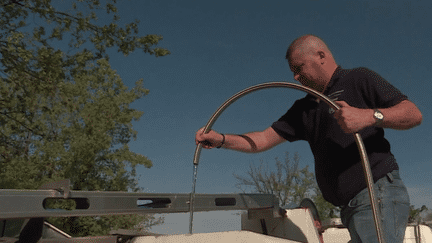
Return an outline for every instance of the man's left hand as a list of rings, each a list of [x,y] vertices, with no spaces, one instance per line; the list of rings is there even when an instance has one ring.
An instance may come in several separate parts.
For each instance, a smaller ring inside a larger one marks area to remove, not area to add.
[[[340,126],[345,133],[355,133],[369,126],[372,126],[375,122],[373,115],[373,110],[369,109],[361,109],[353,107],[349,105],[344,101],[334,101],[340,108],[340,110],[335,111],[334,116]]]

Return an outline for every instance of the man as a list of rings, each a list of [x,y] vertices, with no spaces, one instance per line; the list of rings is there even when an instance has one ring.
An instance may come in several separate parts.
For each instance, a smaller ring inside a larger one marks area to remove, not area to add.
[[[221,134],[212,130],[205,135],[201,129],[196,132],[196,144],[201,143],[206,150],[216,147],[254,153],[267,150],[285,141],[307,140],[315,157],[315,172],[318,184],[326,200],[342,208],[341,215],[342,221],[349,230],[353,242],[377,242],[372,213],[359,153],[352,133],[359,132],[365,144],[372,170],[383,226],[384,235],[386,242],[403,242],[410,206],[407,191],[399,176],[397,163],[384,136],[383,127],[404,130],[419,125],[422,120],[422,114],[408,98],[376,73],[366,68],[359,68],[348,70],[338,66],[326,44],[318,36],[306,35],[298,38],[289,46],[286,57],[295,80],[327,96],[336,102],[340,109],[336,112],[325,103],[308,94],[298,101],[277,121],[273,125],[261,132],[253,132],[241,135]]]

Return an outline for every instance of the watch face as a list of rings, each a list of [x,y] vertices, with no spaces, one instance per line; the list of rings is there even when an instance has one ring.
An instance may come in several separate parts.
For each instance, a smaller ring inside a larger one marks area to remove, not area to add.
[[[374,115],[377,119],[381,119],[380,120],[384,118],[382,113],[377,111],[374,113]]]

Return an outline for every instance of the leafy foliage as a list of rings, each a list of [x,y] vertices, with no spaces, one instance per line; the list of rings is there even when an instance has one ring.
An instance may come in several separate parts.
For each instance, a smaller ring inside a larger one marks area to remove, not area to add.
[[[125,56],[138,49],[157,57],[169,54],[169,50],[155,47],[163,37],[156,35],[138,36],[138,21],[120,26],[115,0],[78,0],[53,3],[49,0],[0,0],[0,179],[0,188],[35,189],[45,183],[67,178],[71,179],[73,190],[140,191],[137,182],[136,168],[141,165],[150,168],[153,164],[144,156],[129,150],[128,143],[138,135],[132,126],[132,121],[138,121],[143,112],[128,107],[131,103],[145,96],[149,91],[143,87],[143,80],[138,80],[132,90],[125,86],[120,76],[110,66],[107,50],[114,47]],[[145,219],[141,216],[92,217],[92,220],[72,218],[57,220],[57,225],[68,225],[70,233],[77,229],[89,229],[83,233],[92,235],[107,232],[109,223],[115,220],[120,223],[123,218],[135,225]],[[99,18],[110,19],[103,24],[97,23]]]
[[[421,208],[414,209],[416,208],[412,205],[410,205],[410,214],[408,219],[408,223],[426,223],[430,224],[432,221],[432,210],[428,209],[424,204]]]
[[[321,220],[324,220],[331,217],[340,210],[325,200],[324,199],[318,187],[313,173],[309,171],[309,167],[299,168],[300,157],[296,152],[291,161],[288,151],[283,162],[276,158],[275,163],[276,171],[271,171],[268,166],[268,163],[264,164],[263,160],[258,168],[252,165],[251,164],[246,177],[234,174],[234,177],[238,180],[237,187],[244,192],[248,189],[250,189],[255,192],[269,194],[274,194],[279,200],[281,206],[292,204],[299,205],[302,199],[307,197],[311,197],[317,207]]]

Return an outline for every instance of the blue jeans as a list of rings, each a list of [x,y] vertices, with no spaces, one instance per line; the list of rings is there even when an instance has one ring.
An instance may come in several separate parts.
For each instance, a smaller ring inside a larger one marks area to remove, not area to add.
[[[384,239],[386,243],[402,243],[408,221],[410,203],[407,190],[399,175],[399,171],[395,170],[377,181],[374,186],[378,204],[378,217],[381,221],[383,229]],[[346,206],[342,207],[341,216],[342,223],[347,227],[350,233],[352,243],[369,243],[378,242],[368,191],[367,187],[354,197]]]

